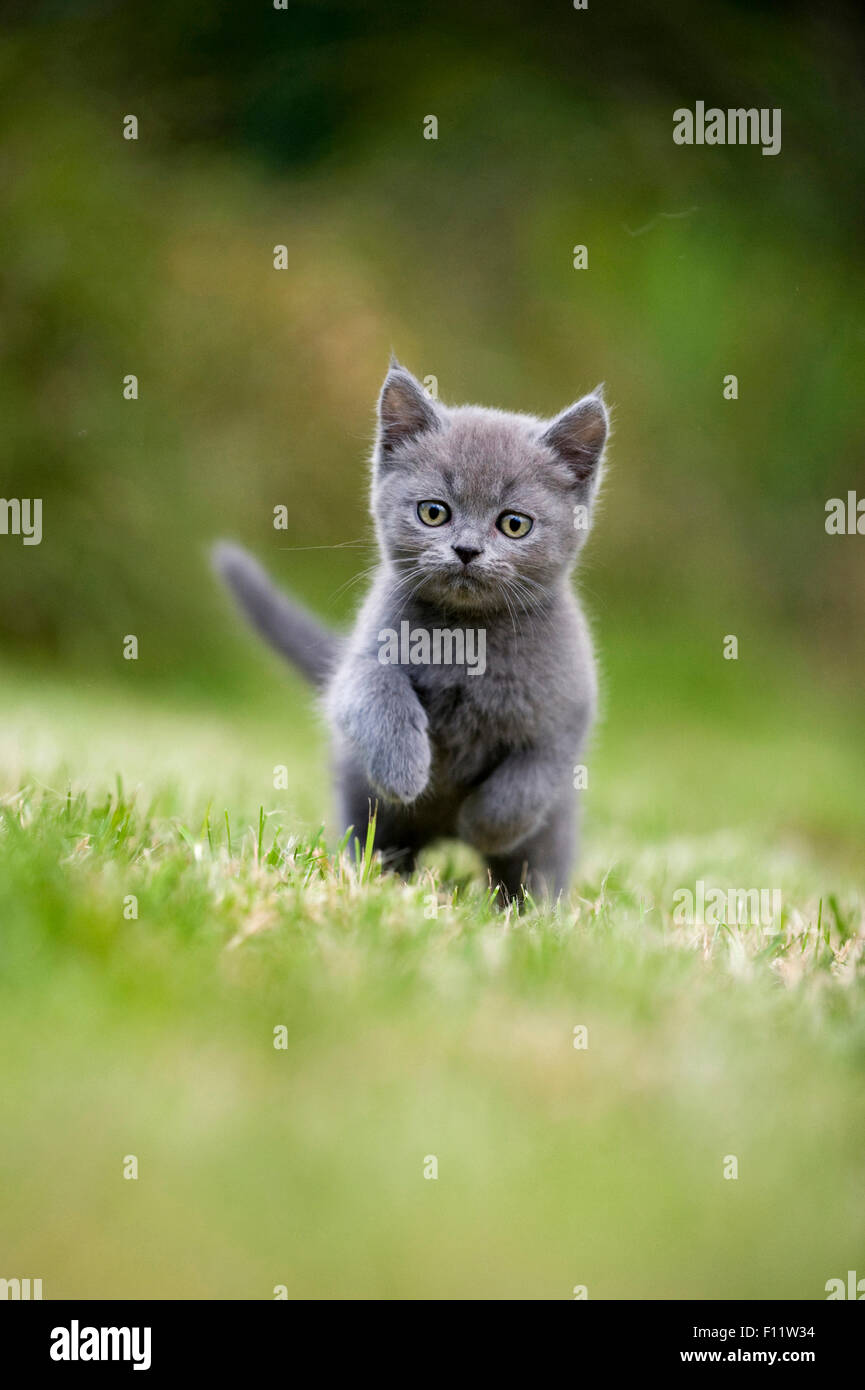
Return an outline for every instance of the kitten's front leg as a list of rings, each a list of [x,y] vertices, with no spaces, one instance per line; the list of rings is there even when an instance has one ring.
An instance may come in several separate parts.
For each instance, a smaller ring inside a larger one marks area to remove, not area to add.
[[[556,755],[533,749],[512,753],[465,799],[458,814],[457,829],[461,838],[486,855],[506,854],[535,834],[561,792],[563,777],[573,760],[571,748]]]
[[[540,830],[532,837],[503,855],[486,855],[491,881],[496,890],[500,907],[512,902],[520,911],[524,907],[526,892],[535,900],[551,900],[567,889],[576,849],[576,810],[573,787],[566,785],[552,808]]]
[[[428,783],[431,761],[427,716],[406,673],[397,666],[381,664],[373,658],[353,656],[343,663],[335,675],[327,697],[328,714],[334,725],[354,746],[372,786],[387,801],[409,804],[418,798]]]

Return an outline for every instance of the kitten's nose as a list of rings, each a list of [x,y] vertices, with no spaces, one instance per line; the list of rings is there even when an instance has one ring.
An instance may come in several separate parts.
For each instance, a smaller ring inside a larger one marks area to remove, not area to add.
[[[464,565],[468,565],[474,558],[481,554],[481,549],[462,546],[452,546],[453,549]]]

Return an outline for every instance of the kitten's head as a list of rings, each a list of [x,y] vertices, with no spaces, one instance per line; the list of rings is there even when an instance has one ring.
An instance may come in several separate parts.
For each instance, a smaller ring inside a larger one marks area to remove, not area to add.
[[[409,371],[393,362],[379,398],[371,506],[382,551],[404,583],[401,590],[457,611],[531,610],[567,575],[586,536],[608,429],[608,413],[599,388],[551,420],[475,407],[446,408],[433,400]]]

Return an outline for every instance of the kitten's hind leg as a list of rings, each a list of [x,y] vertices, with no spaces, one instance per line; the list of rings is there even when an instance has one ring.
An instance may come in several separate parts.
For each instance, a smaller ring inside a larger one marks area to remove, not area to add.
[[[526,891],[537,901],[551,901],[567,890],[576,851],[576,814],[573,800],[570,796],[555,807],[544,826],[521,844],[505,854],[488,856],[486,861],[493,887],[497,889],[497,901],[500,907],[512,902],[522,911]]]

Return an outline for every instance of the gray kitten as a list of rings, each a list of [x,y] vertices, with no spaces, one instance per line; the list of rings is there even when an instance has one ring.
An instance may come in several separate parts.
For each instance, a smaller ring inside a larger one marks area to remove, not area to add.
[[[370,502],[382,559],[350,637],[335,637],[274,588],[254,560],[233,545],[217,547],[217,565],[251,622],[321,690],[333,738],[340,811],[344,826],[366,827],[370,805],[379,802],[375,844],[389,862],[409,872],[420,848],[438,837],[457,836],[482,853],[501,900],[557,894],[566,887],[576,845],[574,770],[597,703],[595,668],[587,626],[569,583],[596,493],[609,420],[600,387],[551,421],[472,406],[447,408],[432,400],[406,368],[393,361],[380,395]]]

